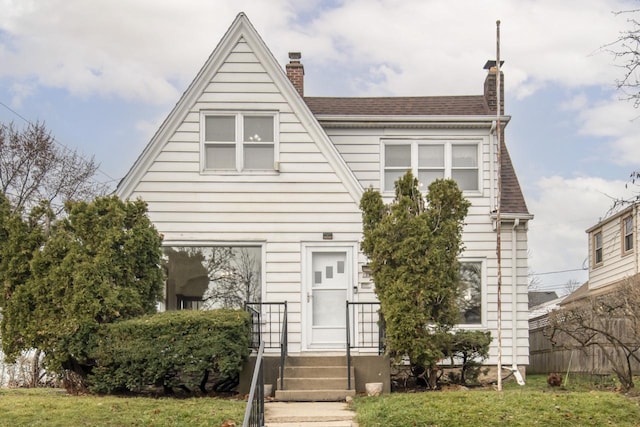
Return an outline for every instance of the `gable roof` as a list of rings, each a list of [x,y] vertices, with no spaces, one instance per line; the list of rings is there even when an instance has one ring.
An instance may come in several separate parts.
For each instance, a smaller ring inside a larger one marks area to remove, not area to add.
[[[314,116],[287,77],[284,71],[245,14],[240,12],[196,76],[123,179],[119,183],[115,192],[120,197],[130,197],[136,185],[151,165],[169,139],[174,134],[189,112],[190,107],[194,104],[223,64],[237,42],[242,39],[252,47],[256,56],[303,125],[329,163],[357,205],[363,192],[362,187]]]
[[[494,112],[489,107],[484,96],[441,96],[405,97],[304,97],[305,102],[316,116],[339,116],[356,118],[365,116],[381,118],[385,116],[426,117],[424,116],[455,117],[463,120],[475,117],[484,120],[492,120]],[[501,207],[502,212],[506,214],[530,215],[506,145],[502,137],[501,144],[501,176],[502,180]]]

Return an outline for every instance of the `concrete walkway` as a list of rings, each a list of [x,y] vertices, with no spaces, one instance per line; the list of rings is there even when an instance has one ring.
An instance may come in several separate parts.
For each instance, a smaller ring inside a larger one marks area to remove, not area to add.
[[[355,413],[349,409],[347,403],[343,402],[287,402],[267,401],[265,404],[265,421],[266,427],[357,427],[355,420]]]

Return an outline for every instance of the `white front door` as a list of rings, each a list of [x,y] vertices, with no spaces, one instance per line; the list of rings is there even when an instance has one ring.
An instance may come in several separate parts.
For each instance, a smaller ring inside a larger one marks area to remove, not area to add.
[[[349,298],[353,282],[352,255],[352,248],[338,247],[332,248],[308,248],[307,258],[306,281],[306,305],[307,345],[308,349],[322,349],[345,348],[346,338],[346,302]]]

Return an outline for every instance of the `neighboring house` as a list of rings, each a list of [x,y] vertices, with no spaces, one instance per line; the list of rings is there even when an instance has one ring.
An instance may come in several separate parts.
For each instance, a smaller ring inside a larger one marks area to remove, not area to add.
[[[528,365],[527,288],[527,226],[533,215],[529,214],[505,144],[501,143],[502,163],[497,165],[495,68],[488,70],[483,94],[466,96],[352,98],[304,97],[304,71],[299,54],[291,54],[285,73],[245,15],[240,13],[207,61],[116,190],[121,198],[141,198],[148,203],[150,218],[163,236],[168,258],[165,309],[198,308],[219,283],[245,284],[242,295],[229,295],[230,299],[288,303],[288,354],[345,354],[345,301],[376,301],[365,258],[358,247],[362,238],[360,198],[366,187],[381,189],[387,202],[393,199],[393,182],[410,168],[425,187],[435,178],[448,177],[455,179],[472,205],[464,229],[464,252],[460,259],[469,272],[463,295],[466,309],[461,314],[461,328],[488,330],[497,337],[497,304],[496,215],[499,171],[502,177],[502,321],[503,365]],[[488,363],[496,365],[498,351],[494,338]],[[511,117],[502,115],[503,127]]]
[[[576,290],[559,301],[553,308],[565,308],[585,301],[593,297],[604,295],[629,279],[640,274],[640,253],[638,249],[638,214],[640,202],[636,202],[602,220],[587,230],[589,254],[589,270],[588,281]],[[598,372],[608,369],[605,360],[595,357],[590,353],[586,354],[561,348],[552,348],[551,344],[544,334],[544,327],[549,323],[546,314],[550,310],[542,311],[537,309],[536,316],[531,316],[530,324],[531,338],[531,371],[536,373],[568,370],[566,369],[571,360],[575,371]]]
[[[637,202],[601,221],[586,231],[589,237],[589,272],[588,289],[593,292],[621,281],[639,273],[640,252],[638,250],[638,209],[640,204]]]

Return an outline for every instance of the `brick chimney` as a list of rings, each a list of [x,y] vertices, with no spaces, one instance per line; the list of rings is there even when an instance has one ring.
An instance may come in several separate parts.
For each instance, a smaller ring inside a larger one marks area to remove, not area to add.
[[[304,95],[304,68],[300,61],[301,57],[301,52],[289,52],[289,56],[290,62],[286,66],[286,70],[287,76],[301,97],[305,96]]]
[[[488,70],[488,72],[484,84],[484,96],[490,111],[495,114],[497,106],[497,69],[495,60],[488,60],[484,66],[484,69]],[[500,75],[500,115],[504,114],[504,75],[501,70]],[[500,65],[501,67],[505,61],[501,61]]]

